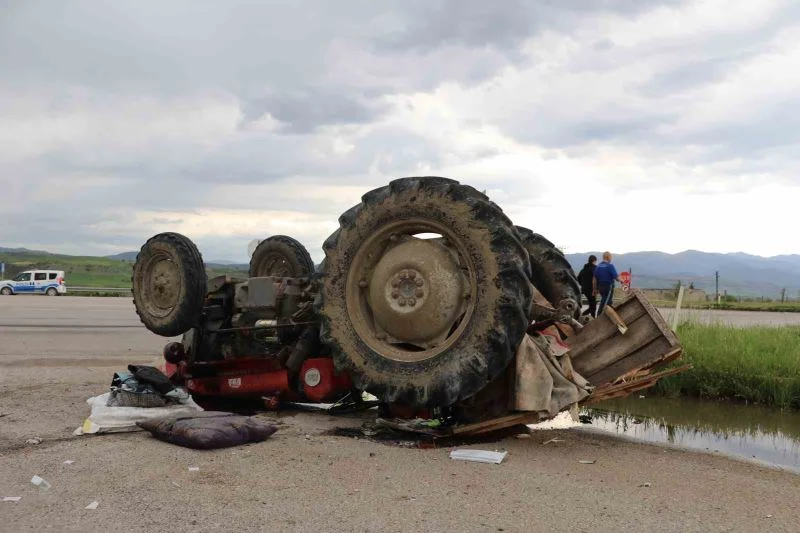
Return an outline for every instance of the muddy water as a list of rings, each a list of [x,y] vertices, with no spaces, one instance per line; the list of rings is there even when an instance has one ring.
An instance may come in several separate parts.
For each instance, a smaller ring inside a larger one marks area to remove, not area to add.
[[[767,463],[800,473],[800,412],[719,402],[684,399],[646,398],[642,399],[635,396],[604,402],[582,412],[592,417],[592,423],[586,426],[648,442],[667,443],[691,449],[715,452]]]

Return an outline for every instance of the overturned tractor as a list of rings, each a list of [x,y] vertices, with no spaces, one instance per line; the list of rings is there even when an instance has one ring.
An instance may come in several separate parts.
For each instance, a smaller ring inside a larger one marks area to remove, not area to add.
[[[168,343],[164,351],[171,378],[199,397],[250,397],[292,401],[332,402],[355,392],[369,392],[396,413],[447,412],[456,419],[473,422],[514,413],[534,413],[541,420],[574,403],[637,390],[655,383],[654,368],[680,356],[680,346],[659,315],[636,291],[624,302],[588,323],[580,317],[580,294],[575,275],[562,253],[544,237],[512,224],[499,207],[474,188],[444,177],[401,178],[363,195],[361,202],[339,217],[340,228],[324,242],[324,262],[316,268],[306,248],[288,236],[272,236],[262,241],[252,254],[248,279],[221,277],[207,280],[203,260],[195,245],[183,235],[164,232],[146,241],[137,258],[132,279],[135,308],[143,323],[157,335],[183,338]],[[552,403],[561,386],[569,389],[563,401]],[[550,391],[543,391],[541,383],[549,383]]]

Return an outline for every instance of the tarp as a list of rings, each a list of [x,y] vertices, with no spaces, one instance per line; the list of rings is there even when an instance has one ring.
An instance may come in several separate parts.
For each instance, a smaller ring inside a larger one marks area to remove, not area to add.
[[[91,412],[82,425],[74,431],[75,435],[117,432],[142,431],[135,422],[174,415],[189,414],[204,410],[190,398],[182,403],[178,403],[161,407],[122,407],[105,405],[111,392],[89,398],[87,402],[91,408]]]
[[[518,348],[516,356],[516,378],[514,400],[514,410],[519,411],[537,412],[541,420],[553,418],[560,412],[588,397],[592,388],[586,380],[572,369],[567,347],[554,335],[544,334],[526,335]]]

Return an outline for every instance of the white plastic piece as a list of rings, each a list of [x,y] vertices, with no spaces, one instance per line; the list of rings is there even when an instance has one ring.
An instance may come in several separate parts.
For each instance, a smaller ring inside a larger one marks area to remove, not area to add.
[[[67,460],[63,461],[63,464],[68,465],[70,465],[74,463],[76,461],[72,460]]]
[[[31,480],[31,483],[38,487],[41,491],[45,491],[51,488],[51,486],[49,482],[37,475],[34,475]]]
[[[199,467],[195,466],[189,466],[188,469],[190,472],[194,472],[199,471]]]
[[[507,454],[507,452],[496,452],[484,450],[466,449],[454,450],[449,454],[451,459],[471,461],[475,462],[499,464],[503,461]]]
[[[16,502],[20,501],[22,497],[18,496],[10,497],[12,496],[5,496],[7,497],[3,497],[2,500],[4,502]]]
[[[99,502],[97,501],[93,501],[85,507],[85,509],[92,510],[94,510],[98,508]]]
[[[527,427],[532,430],[542,430],[565,429],[582,426],[582,424],[573,420],[569,412],[567,411],[563,411],[550,420],[548,420],[534,424],[529,424]]]

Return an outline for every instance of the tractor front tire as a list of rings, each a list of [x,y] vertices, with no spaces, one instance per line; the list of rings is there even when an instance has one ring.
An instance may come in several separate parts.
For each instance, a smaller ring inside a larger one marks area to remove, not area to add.
[[[198,324],[207,292],[207,279],[202,256],[192,241],[181,234],[168,232],[152,236],[142,247],[133,266],[132,284],[135,309],[141,321],[150,331],[162,336],[171,337],[180,335]]]
[[[290,237],[282,235],[276,235],[263,240],[254,251],[249,264],[249,277],[308,277],[314,273],[314,264],[306,248],[298,241]]]

